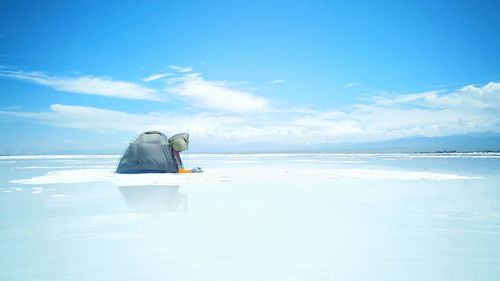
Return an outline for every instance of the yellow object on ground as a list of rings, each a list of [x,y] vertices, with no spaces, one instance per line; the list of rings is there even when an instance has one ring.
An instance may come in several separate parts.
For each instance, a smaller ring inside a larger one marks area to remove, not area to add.
[[[179,173],[192,173],[192,171],[190,170],[185,170],[181,168],[180,168],[178,172]]]

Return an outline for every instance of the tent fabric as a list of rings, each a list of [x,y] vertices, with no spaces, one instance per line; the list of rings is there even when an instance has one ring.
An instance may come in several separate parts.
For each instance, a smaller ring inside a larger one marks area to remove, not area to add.
[[[179,168],[180,169],[184,169],[180,156],[179,152],[174,149],[173,150],[174,157]]]
[[[177,173],[179,169],[173,150],[168,141],[167,137],[162,133],[155,131],[151,131],[142,133],[128,146],[120,161],[116,170],[117,173],[124,173],[128,174],[139,173]]]

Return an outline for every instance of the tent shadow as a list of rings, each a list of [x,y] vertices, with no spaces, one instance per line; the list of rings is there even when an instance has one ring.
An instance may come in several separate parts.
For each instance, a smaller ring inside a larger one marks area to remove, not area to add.
[[[150,186],[118,186],[119,191],[129,207],[140,213],[177,212],[187,212],[187,193],[180,191],[179,185],[171,185],[157,186],[154,185]]]

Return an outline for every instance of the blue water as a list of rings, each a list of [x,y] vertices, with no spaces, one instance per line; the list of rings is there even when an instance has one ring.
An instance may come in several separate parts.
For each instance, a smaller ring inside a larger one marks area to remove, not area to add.
[[[99,181],[62,178],[46,184],[38,178],[62,171],[111,171],[116,165],[119,156],[15,157],[0,157],[0,280],[468,280],[498,280],[500,273],[500,154],[469,154],[321,155],[184,155],[187,167],[201,166],[207,170],[204,180],[188,180],[181,184],[117,184],[98,177]],[[369,176],[324,180],[315,178],[315,172],[324,169],[342,169],[429,172],[439,175],[425,179],[374,179]],[[251,174],[257,180],[240,182],[227,175],[226,180],[210,180],[210,169],[217,169],[218,174],[236,167]],[[290,168],[290,177],[268,180],[258,174],[274,167]],[[306,178],[294,178],[293,169],[309,169]],[[454,179],[439,178],[440,174],[461,176]]]

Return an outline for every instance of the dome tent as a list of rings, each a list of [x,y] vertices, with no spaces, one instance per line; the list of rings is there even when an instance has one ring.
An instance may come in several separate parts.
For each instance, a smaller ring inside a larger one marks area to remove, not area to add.
[[[177,149],[186,150],[188,146],[189,137],[188,134],[179,134],[173,137],[169,140],[163,133],[156,131],[149,131],[140,134],[127,148],[125,152],[121,158],[115,173],[124,173],[128,174],[141,173],[169,173],[186,172],[183,168],[181,160],[179,155],[179,151],[172,148],[171,141],[175,141]]]

